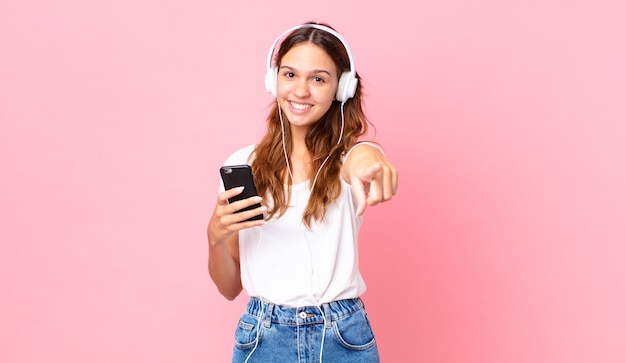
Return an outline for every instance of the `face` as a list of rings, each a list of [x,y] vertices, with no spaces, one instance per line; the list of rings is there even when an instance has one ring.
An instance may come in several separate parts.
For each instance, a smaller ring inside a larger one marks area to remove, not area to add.
[[[338,84],[337,68],[330,56],[320,47],[311,43],[301,43],[291,48],[283,57],[278,71],[277,88],[277,96],[280,106],[292,127],[307,128],[318,121],[327,112],[335,98]]]

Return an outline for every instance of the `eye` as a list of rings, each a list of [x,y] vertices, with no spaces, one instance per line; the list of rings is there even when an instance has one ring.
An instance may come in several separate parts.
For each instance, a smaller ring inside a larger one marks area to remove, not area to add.
[[[288,71],[287,70],[284,74],[285,77],[288,78],[294,78],[295,76],[294,72]]]
[[[317,76],[313,77],[314,82],[324,83],[325,81],[325,79],[321,77]]]

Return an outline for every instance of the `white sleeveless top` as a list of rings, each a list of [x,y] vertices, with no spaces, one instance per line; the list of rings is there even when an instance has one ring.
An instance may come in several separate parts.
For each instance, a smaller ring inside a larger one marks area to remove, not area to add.
[[[265,225],[239,231],[240,265],[242,284],[249,296],[257,297],[276,304],[295,307],[316,305],[342,299],[357,298],[365,291],[366,287],[358,268],[358,235],[363,217],[356,217],[356,203],[351,186],[341,179],[341,193],[338,199],[328,207],[324,221],[320,224],[313,222],[310,231],[301,220],[310,194],[307,182],[292,186],[292,196],[289,207],[283,216],[269,220]],[[251,145],[235,152],[226,161],[224,165],[248,164],[256,145]]]

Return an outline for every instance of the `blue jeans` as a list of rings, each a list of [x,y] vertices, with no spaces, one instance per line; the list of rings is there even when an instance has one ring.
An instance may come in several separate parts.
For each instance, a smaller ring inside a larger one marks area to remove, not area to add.
[[[262,301],[256,298],[251,298],[235,332],[235,344],[232,363],[250,362],[293,363],[320,363],[320,355],[322,362],[335,362],[376,363],[380,361],[377,345],[363,304],[360,298],[337,301],[321,305],[296,308],[280,306]]]

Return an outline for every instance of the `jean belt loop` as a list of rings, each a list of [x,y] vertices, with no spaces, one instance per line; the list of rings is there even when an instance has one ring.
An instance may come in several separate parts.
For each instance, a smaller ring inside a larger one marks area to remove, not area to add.
[[[328,303],[324,303],[323,306],[325,321],[325,328],[331,328],[332,326],[332,322],[330,308],[330,304]]]
[[[265,328],[270,328],[271,326],[272,316],[274,305],[273,303],[268,303],[268,307],[267,305],[264,321],[264,324]]]

